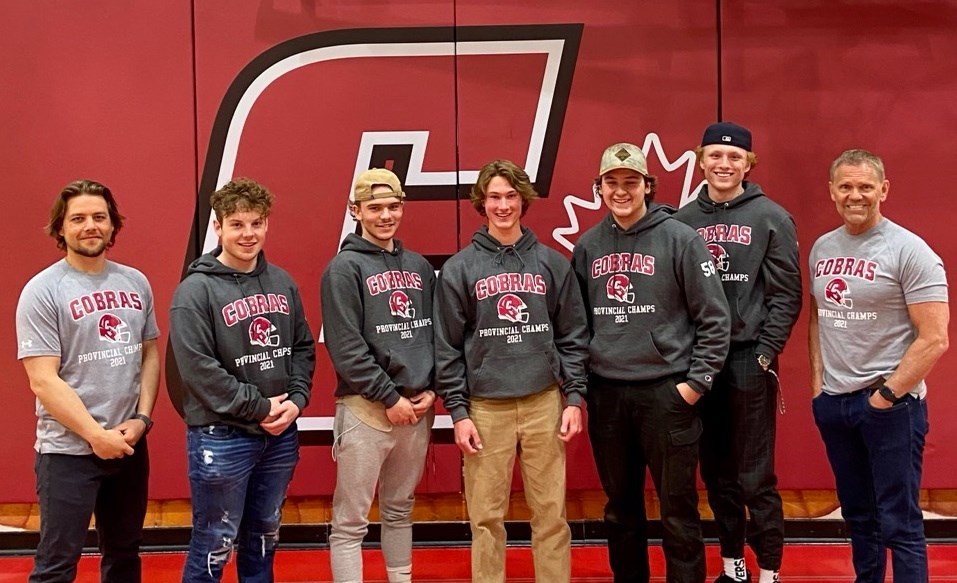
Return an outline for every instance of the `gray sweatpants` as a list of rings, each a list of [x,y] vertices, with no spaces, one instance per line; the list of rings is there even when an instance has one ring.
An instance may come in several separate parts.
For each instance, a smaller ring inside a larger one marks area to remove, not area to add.
[[[366,425],[355,416],[346,405],[339,403],[336,407],[334,433],[336,441],[337,476],[330,537],[331,563],[333,578],[336,583],[361,583],[363,579],[361,544],[368,530],[369,514],[378,482],[381,529],[381,545],[390,581],[410,581],[412,558],[412,515],[415,488],[421,479],[434,416],[431,412],[414,426],[394,426],[390,432],[383,432]]]

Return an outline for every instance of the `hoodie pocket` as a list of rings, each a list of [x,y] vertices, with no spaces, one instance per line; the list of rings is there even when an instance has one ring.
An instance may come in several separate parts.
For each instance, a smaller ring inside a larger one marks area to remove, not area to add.
[[[505,355],[486,355],[482,364],[469,378],[469,390],[473,396],[496,398],[507,398],[523,396],[534,393],[548,386],[559,382],[558,375],[554,372],[557,364],[553,366],[553,360],[545,351],[528,353]]]
[[[434,356],[431,345],[426,344],[389,349],[387,357],[388,361],[384,368],[391,379],[401,388],[419,390],[431,387],[433,378]]]
[[[599,334],[593,337],[590,348],[590,357],[593,367],[600,375],[603,371],[632,369],[638,366],[663,366],[670,363],[664,355],[651,331],[645,330],[637,333],[633,331]]]

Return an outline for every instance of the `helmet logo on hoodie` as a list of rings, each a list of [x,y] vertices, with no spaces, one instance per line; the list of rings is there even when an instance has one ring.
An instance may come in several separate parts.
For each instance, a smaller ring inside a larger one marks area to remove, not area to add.
[[[635,300],[635,295],[633,291],[633,286],[628,276],[620,273],[612,275],[608,280],[606,286],[606,292],[607,298],[622,303],[632,304]]]
[[[404,291],[396,290],[391,295],[389,301],[390,312],[394,316],[412,320],[415,316],[415,309],[410,298]]]
[[[267,318],[259,316],[253,319],[250,324],[248,331],[251,345],[266,347],[274,347],[279,345],[280,339],[278,334],[272,334],[278,330]]]
[[[497,307],[498,318],[504,320],[514,323],[527,323],[529,320],[528,308],[526,304],[519,296],[510,293],[504,295],[498,300]]]
[[[715,243],[708,243],[707,248],[713,259],[717,271],[726,272],[730,269],[730,255],[724,247]]]
[[[853,309],[853,301],[850,297],[851,293],[847,282],[841,278],[834,278],[827,283],[825,287],[824,294],[825,300],[842,308]]]
[[[117,316],[113,314],[108,313],[101,316],[98,323],[99,337],[101,341],[105,341],[113,343],[127,343],[130,339],[130,332],[126,330],[127,324]]]

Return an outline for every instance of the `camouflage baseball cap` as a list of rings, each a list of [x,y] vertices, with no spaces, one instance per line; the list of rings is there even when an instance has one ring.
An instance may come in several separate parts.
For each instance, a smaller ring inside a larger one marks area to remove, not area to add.
[[[380,198],[386,198],[393,197],[404,198],[405,194],[402,189],[399,179],[394,173],[387,169],[373,168],[360,173],[355,182],[353,197],[353,203]],[[373,188],[378,185],[390,187],[390,191],[373,194]]]
[[[627,169],[635,171],[644,176],[648,176],[647,164],[645,156],[642,150],[633,144],[627,143],[617,143],[607,148],[602,155],[600,166],[599,176],[602,176],[608,172],[617,169]]]

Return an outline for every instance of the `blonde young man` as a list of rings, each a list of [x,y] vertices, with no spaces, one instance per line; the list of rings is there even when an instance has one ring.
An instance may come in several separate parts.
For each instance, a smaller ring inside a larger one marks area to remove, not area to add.
[[[456,443],[464,454],[465,491],[472,533],[472,580],[476,583],[504,583],[506,535],[504,525],[516,455],[521,467],[525,495],[532,512],[532,549],[537,583],[568,583],[570,576],[570,532],[565,517],[565,444],[581,432],[588,336],[585,313],[579,290],[569,264],[562,255],[540,243],[520,221],[536,195],[524,170],[509,161],[497,160],[483,167],[470,195],[473,206],[488,222],[474,234],[471,244],[450,259],[440,273],[436,299],[436,362],[437,388],[453,418]]]
[[[429,443],[435,394],[432,390],[434,365],[432,319],[432,300],[435,284],[434,270],[424,257],[407,249],[395,237],[403,217],[405,196],[397,175],[386,169],[370,169],[357,176],[350,208],[362,231],[346,236],[338,255],[329,263],[322,277],[321,296],[325,343],[337,374],[334,454],[337,465],[330,543],[333,578],[336,583],[361,583],[363,579],[361,544],[368,530],[368,517],[378,484],[382,550],[390,583],[412,582],[412,515],[415,488],[420,480]]]
[[[699,404],[704,430],[701,445],[701,473],[718,528],[723,570],[714,583],[751,583],[752,578],[745,564],[745,541],[753,548],[759,569],[757,583],[777,583],[784,546],[784,514],[774,466],[778,385],[776,377],[779,356],[801,311],[802,289],[795,223],[787,211],[771,199],[757,183],[747,180],[756,163],[750,130],[731,121],[709,124],[695,153],[706,181],[694,199],[678,211],[674,217],[696,229],[712,254],[731,312],[731,346],[727,359],[712,388]]]

